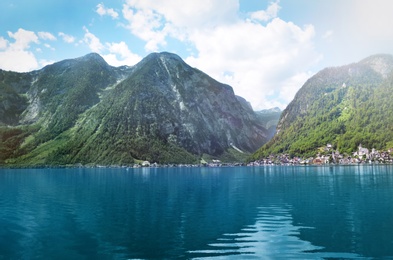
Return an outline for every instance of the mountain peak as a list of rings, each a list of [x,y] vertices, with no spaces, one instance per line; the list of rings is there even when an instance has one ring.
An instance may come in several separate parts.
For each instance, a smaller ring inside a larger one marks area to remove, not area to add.
[[[168,52],[159,52],[161,53],[154,52],[156,53],[152,53],[145,57],[142,61],[146,62],[156,61],[165,62],[170,62],[181,63],[186,64],[182,58],[176,54]]]
[[[149,54],[146,58],[152,57],[157,58],[162,58],[173,59],[182,60],[180,56],[176,54],[168,52],[157,52]]]
[[[393,56],[388,54],[377,54],[369,57],[359,62],[362,64],[366,64],[370,66],[373,70],[380,74],[385,78],[393,71]]]
[[[50,71],[59,70],[63,70],[63,71],[73,67],[79,64],[79,66],[83,66],[95,64],[102,68],[107,68],[108,64],[99,54],[95,53],[91,53],[84,56],[72,59],[68,59],[64,60],[45,66],[42,71],[46,71],[46,72]]]
[[[76,61],[80,61],[84,62],[89,61],[93,61],[107,65],[107,63],[99,54],[95,53],[90,53],[88,54],[83,56],[75,59]]]
[[[263,113],[261,114],[266,113],[280,113],[283,111],[278,107],[274,107],[274,108],[259,110],[261,111],[256,111],[259,113]]]

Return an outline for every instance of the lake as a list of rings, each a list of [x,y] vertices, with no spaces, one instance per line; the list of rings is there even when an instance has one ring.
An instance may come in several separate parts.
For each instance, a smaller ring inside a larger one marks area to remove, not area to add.
[[[286,166],[207,168],[194,168],[86,169],[0,169],[0,259],[212,259],[368,259],[393,257],[393,165],[375,165],[371,166],[324,166],[320,167]]]

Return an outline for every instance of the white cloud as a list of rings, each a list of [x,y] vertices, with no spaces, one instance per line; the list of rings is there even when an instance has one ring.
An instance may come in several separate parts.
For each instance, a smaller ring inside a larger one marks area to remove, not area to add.
[[[235,20],[239,5],[238,0],[206,0],[194,1],[172,0],[163,0],[159,1],[151,0],[127,0],[123,7],[123,13],[132,10],[137,13],[137,12],[142,11],[142,13],[153,13],[161,18],[165,18],[166,22],[180,28],[200,28],[204,26],[213,26]],[[155,23],[160,20],[154,20],[151,22]]]
[[[48,32],[38,32],[39,39],[40,38],[44,40],[47,40],[54,41],[58,39],[52,34]]]
[[[96,12],[101,16],[106,15],[106,10],[103,4],[101,3],[96,6],[97,7]]]
[[[14,50],[10,49],[4,52],[0,52],[0,68],[7,70],[15,71],[20,72],[25,72],[33,70],[37,68],[38,64],[36,59],[32,52],[21,50]]]
[[[103,57],[109,64],[113,66],[130,65],[134,65],[142,59],[140,56],[131,52],[125,42],[121,41],[120,43],[107,43],[109,54],[103,55]]]
[[[8,41],[6,40],[2,37],[0,37],[0,50],[5,49],[6,49],[8,45]]]
[[[16,41],[13,43],[11,43],[9,47],[14,50],[22,50],[27,49],[29,48],[31,43],[39,43],[37,35],[34,32],[25,30],[21,28],[16,31],[18,32],[13,33],[9,31],[7,32],[9,37],[14,39]]]
[[[232,86],[236,94],[248,99],[255,109],[269,108],[272,104],[270,100],[274,99],[276,103],[273,105],[283,108],[289,103],[296,92],[305,81],[303,77],[298,76],[311,65],[319,60],[320,56],[315,52],[312,40],[315,34],[313,26],[301,28],[289,22],[276,18],[265,26],[249,21],[240,21],[235,24],[219,27],[209,32],[204,31],[193,34],[190,38],[198,51],[198,56],[187,58],[187,62],[207,73],[215,78]],[[230,72],[229,78],[225,72]],[[292,89],[288,94],[287,89]]]
[[[34,32],[25,30],[21,28],[16,32],[14,33],[8,31],[8,36],[15,41],[14,42],[10,42],[0,37],[0,49],[4,50],[0,52],[0,68],[7,70],[22,72],[30,71],[38,67],[38,63],[33,53],[29,49],[32,43],[39,44],[38,37]]]
[[[64,42],[69,43],[73,43],[75,41],[75,37],[74,37],[70,35],[68,35],[62,32],[59,32],[58,35],[59,36],[63,39]]]
[[[146,42],[145,49],[155,51],[165,47],[170,37],[186,43],[193,47],[196,53],[185,59],[189,64],[200,69],[220,81],[231,85],[234,89],[236,94],[244,97],[251,102],[255,109],[267,108],[273,105],[284,108],[304,82],[305,71],[322,57],[314,49],[313,40],[315,36],[314,26],[309,25],[300,27],[291,22],[286,22],[277,18],[280,8],[279,1],[271,2],[267,9],[252,13],[246,18],[240,18],[239,13],[239,0],[204,0],[198,1],[164,0],[158,2],[151,0],[127,0],[123,7],[123,14],[128,23],[127,27],[132,33]],[[259,22],[268,23],[264,25]]]
[[[119,15],[114,9],[110,8],[105,8],[104,4],[102,3],[101,3],[96,6],[96,12],[101,16],[108,15],[112,17],[112,19],[117,19]]]
[[[85,32],[85,36],[81,42],[87,44],[90,50],[99,54],[105,59],[107,63],[113,66],[130,65],[134,65],[142,59],[139,55],[132,53],[124,41],[117,43],[111,42],[113,43],[108,43],[102,44],[100,39],[96,36],[90,32],[89,32],[87,28],[84,28]]]
[[[89,32],[89,31],[85,26],[84,28],[85,34],[83,39],[82,42],[88,45],[88,46],[92,52],[100,53],[104,48],[104,46],[100,41],[100,39],[93,34]]]
[[[49,49],[53,51],[56,49],[54,48],[49,44],[45,43],[44,46]]]
[[[252,12],[250,15],[251,19],[253,19],[259,21],[266,22],[272,19],[277,17],[278,13],[281,8],[279,5],[279,0],[275,1],[277,2],[271,2],[267,9],[268,10],[258,10],[260,11]]]
[[[127,28],[135,35],[146,42],[145,49],[148,51],[156,51],[161,47],[167,46],[166,37],[170,36],[182,41],[186,40],[187,36],[189,32],[203,28],[211,28],[223,23],[236,20],[236,15],[239,5],[238,0],[227,0],[215,1],[207,0],[193,1],[171,0],[153,1],[155,0],[127,0],[123,7],[123,16],[128,22]]]
[[[144,9],[136,10],[130,7],[131,6],[124,5],[123,14],[126,20],[128,20],[129,24],[127,27],[132,33],[143,40],[147,42],[145,48],[148,51],[156,51],[159,45],[164,46],[166,45],[165,37],[167,36],[166,30],[162,29],[163,20],[163,16],[154,11],[150,9]]]

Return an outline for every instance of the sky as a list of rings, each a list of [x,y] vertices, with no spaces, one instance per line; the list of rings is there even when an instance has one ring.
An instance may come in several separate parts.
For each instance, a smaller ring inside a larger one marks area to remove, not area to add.
[[[359,61],[371,55],[383,53],[393,54],[393,1],[389,0],[203,0],[196,1],[186,0],[55,0],[1,0],[0,5],[0,69],[22,72],[32,71],[61,60],[75,58],[94,52],[99,53],[111,66],[134,65],[150,53],[166,51],[177,54],[191,66],[197,68],[219,81],[233,87],[235,94],[246,98],[256,110],[278,107],[284,109],[309,77],[326,67],[339,66]]]

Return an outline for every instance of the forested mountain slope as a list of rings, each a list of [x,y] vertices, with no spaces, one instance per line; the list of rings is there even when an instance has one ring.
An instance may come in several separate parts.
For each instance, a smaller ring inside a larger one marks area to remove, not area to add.
[[[321,71],[308,80],[298,92],[293,100],[282,113],[274,138],[262,147],[253,155],[253,160],[273,154],[287,153],[293,156],[305,156],[317,154],[318,148],[330,143],[336,149],[343,153],[349,153],[356,150],[359,144],[369,148],[384,149],[393,147],[393,55],[374,55],[359,62],[340,67],[327,68]]]
[[[19,73],[0,71],[0,164],[11,165],[129,164],[139,160],[147,160],[160,163],[184,163],[197,162],[203,155],[228,158],[234,146],[249,154],[267,141],[267,131],[253,110],[245,106],[238,100],[230,86],[219,83],[204,73],[187,65],[179,56],[169,53],[152,53],[133,67],[111,67],[97,54],[90,54],[77,59],[65,60],[29,73]]]

